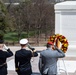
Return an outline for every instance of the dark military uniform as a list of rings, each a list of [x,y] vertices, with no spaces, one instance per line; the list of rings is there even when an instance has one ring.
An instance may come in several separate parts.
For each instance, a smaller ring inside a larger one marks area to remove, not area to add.
[[[7,67],[6,60],[7,58],[12,56],[13,54],[10,50],[9,48],[7,51],[4,51],[0,50],[0,75],[7,75]]]
[[[31,57],[35,56],[34,57],[38,56],[38,55],[35,51],[32,55],[32,52],[29,50],[23,49],[16,51],[15,56],[15,63],[16,71],[18,74],[19,75],[31,75],[32,74],[31,63],[30,64]],[[31,68],[25,72],[26,71],[22,72],[21,72],[19,68],[20,68],[21,64],[22,66],[24,64],[28,65],[27,70],[29,66]]]

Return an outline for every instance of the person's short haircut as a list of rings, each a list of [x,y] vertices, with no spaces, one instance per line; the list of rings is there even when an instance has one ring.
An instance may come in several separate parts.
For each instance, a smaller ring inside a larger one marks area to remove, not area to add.
[[[51,45],[47,43],[46,47],[49,48]]]
[[[19,44],[23,47],[27,44]]]

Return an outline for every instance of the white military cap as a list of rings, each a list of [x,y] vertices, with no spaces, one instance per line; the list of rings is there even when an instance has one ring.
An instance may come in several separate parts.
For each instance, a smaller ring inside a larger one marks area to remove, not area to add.
[[[22,39],[18,42],[21,44],[27,44],[28,42],[28,40],[26,39]]]

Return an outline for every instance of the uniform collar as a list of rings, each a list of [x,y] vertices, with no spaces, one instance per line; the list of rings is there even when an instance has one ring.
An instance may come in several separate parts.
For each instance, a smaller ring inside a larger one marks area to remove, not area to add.
[[[47,50],[52,50],[52,48],[47,48]]]

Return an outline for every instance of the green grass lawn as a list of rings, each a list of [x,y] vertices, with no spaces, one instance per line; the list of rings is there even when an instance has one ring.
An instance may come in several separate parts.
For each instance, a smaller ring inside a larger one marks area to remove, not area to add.
[[[18,34],[15,32],[9,32],[4,35],[4,40],[7,42],[18,42],[19,38],[18,39]],[[27,38],[28,36],[26,32],[22,32],[21,37],[20,35],[20,39],[23,38]],[[34,35],[34,32],[30,32],[29,34],[29,38],[30,37]]]

